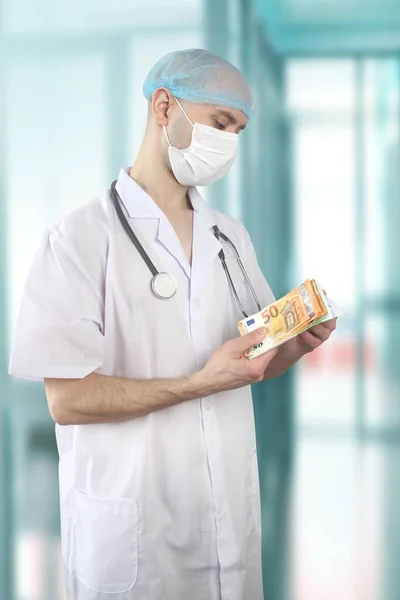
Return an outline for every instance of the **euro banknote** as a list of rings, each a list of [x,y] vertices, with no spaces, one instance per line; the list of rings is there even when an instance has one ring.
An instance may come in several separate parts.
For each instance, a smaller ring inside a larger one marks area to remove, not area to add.
[[[239,322],[238,326],[240,335],[245,335],[263,326],[266,328],[266,336],[264,340],[246,352],[246,357],[252,359],[265,353],[273,348],[277,347],[317,324],[324,322],[340,315],[340,310],[336,304],[326,296],[319,283],[312,279],[307,279],[299,286],[280,299],[275,301],[259,312]]]

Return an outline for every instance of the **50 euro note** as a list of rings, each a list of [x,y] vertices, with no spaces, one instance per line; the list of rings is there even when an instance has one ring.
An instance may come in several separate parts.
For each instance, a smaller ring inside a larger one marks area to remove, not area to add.
[[[283,297],[269,305],[261,311],[239,322],[238,327],[241,336],[245,335],[263,326],[266,328],[266,338],[256,346],[248,350],[245,355],[250,359],[255,358],[284,343],[317,324],[324,322],[340,315],[340,311],[336,304],[326,296],[318,282],[309,279]]]

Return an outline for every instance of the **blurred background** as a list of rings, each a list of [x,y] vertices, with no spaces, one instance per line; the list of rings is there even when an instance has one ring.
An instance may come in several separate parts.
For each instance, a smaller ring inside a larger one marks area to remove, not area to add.
[[[140,90],[147,71],[165,53],[187,47],[204,47],[232,61],[245,72],[255,92],[258,110],[252,126],[242,135],[240,160],[228,179],[206,191],[208,202],[242,220],[251,232],[261,265],[277,297],[309,277],[318,278],[344,311],[337,332],[323,350],[315,352],[285,376],[254,388],[263,517],[263,552],[265,599],[275,600],[400,600],[400,575],[397,556],[400,543],[400,215],[399,182],[400,0],[84,0],[0,0],[0,600],[62,600],[56,444],[42,385],[13,381],[7,376],[8,354],[20,297],[33,254],[46,227],[107,189],[122,165],[132,164],[145,126],[146,104]]]

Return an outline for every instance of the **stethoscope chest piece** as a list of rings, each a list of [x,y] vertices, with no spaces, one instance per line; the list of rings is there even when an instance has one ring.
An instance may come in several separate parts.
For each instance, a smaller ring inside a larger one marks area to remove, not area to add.
[[[121,207],[121,199],[116,188],[117,181],[114,181],[111,186],[111,195],[114,206],[122,226],[143,259],[152,275],[151,286],[153,292],[159,299],[170,299],[177,293],[177,282],[172,274],[164,272],[159,272],[153,263],[135,234],[127,220]],[[261,307],[254,289],[248,276],[235,246],[227,236],[219,230],[217,226],[212,227],[215,236],[218,240],[222,239],[229,245],[239,265],[245,279],[251,291],[259,311],[261,311]],[[221,249],[219,256],[229,284],[239,307],[244,317],[248,316],[244,309],[236,290],[225,260],[225,255],[223,250]]]
[[[154,275],[151,281],[151,286],[154,293],[158,298],[163,299],[167,299],[171,298],[176,294],[177,288],[177,283],[175,278],[170,273],[161,272]]]

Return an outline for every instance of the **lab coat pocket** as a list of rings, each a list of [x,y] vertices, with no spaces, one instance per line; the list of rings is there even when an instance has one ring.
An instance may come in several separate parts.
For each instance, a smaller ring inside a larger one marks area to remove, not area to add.
[[[90,589],[104,593],[122,593],[131,590],[136,583],[138,568],[138,541],[137,506],[135,500],[127,499],[105,499],[85,495],[75,490],[75,511],[73,544],[74,548],[73,563],[77,578]]]
[[[254,521],[255,528],[258,533],[261,534],[261,504],[260,497],[259,476],[258,467],[257,452],[255,451],[250,458],[251,484],[252,509]]]

